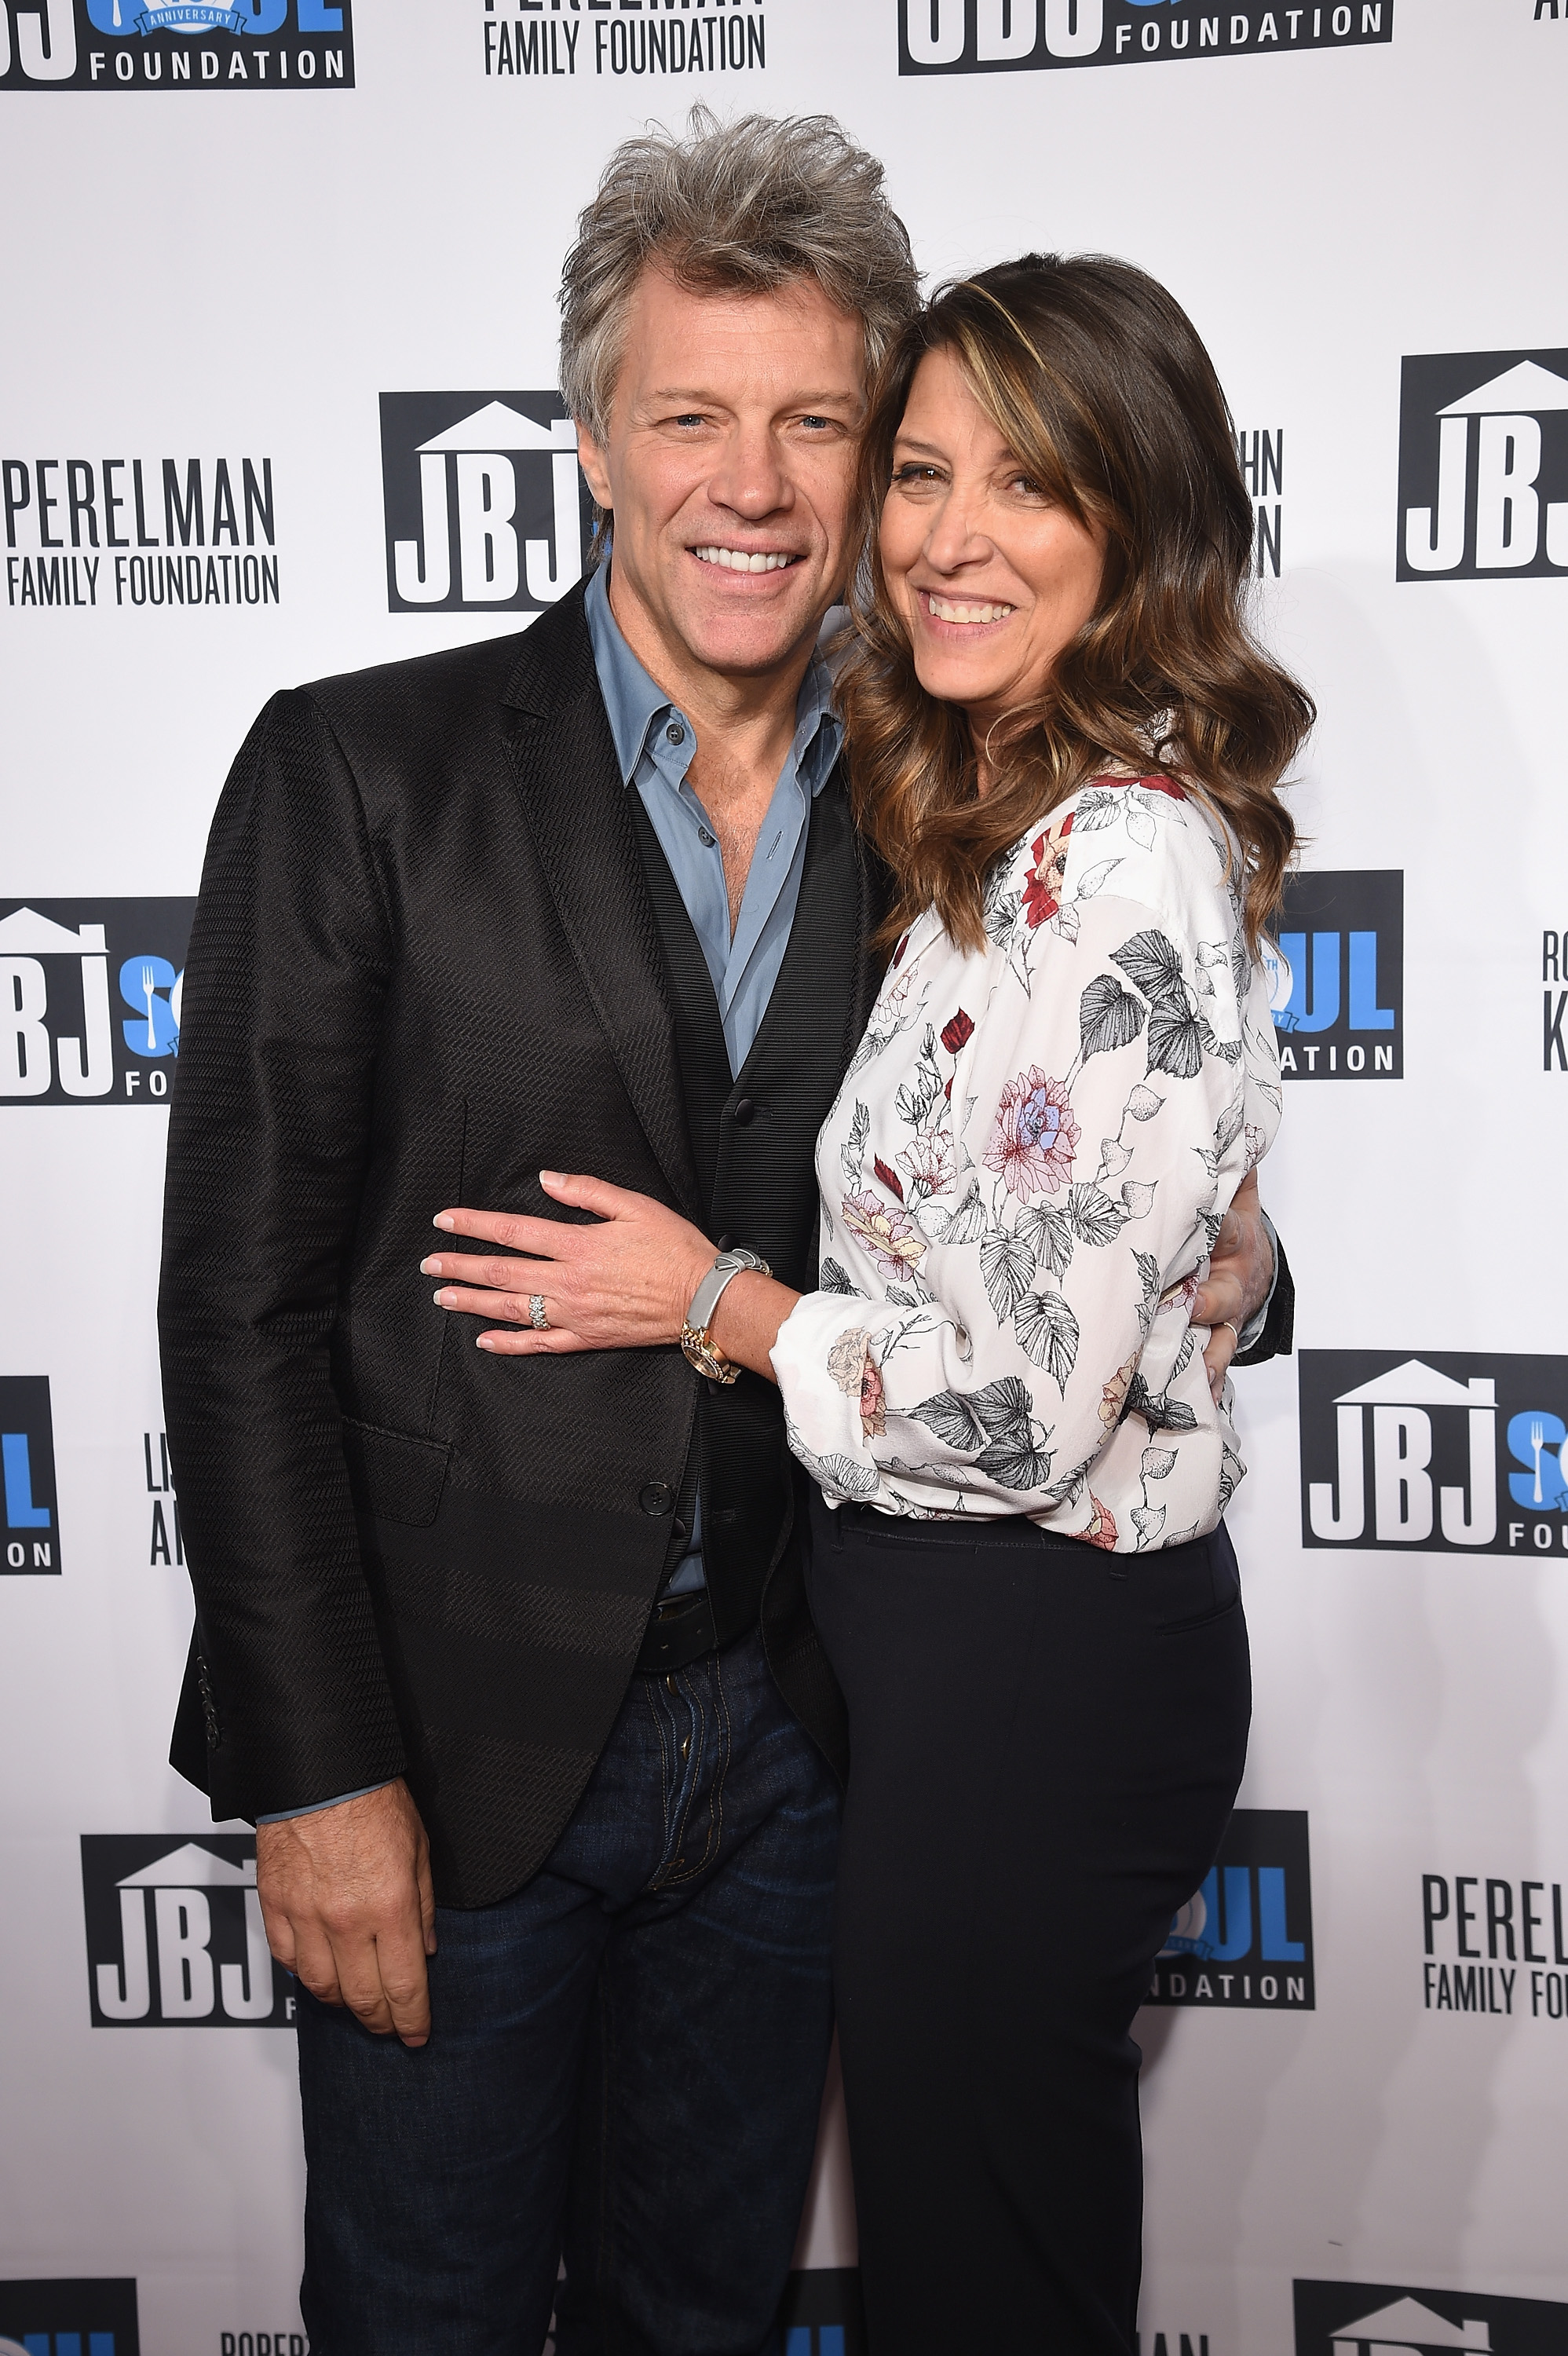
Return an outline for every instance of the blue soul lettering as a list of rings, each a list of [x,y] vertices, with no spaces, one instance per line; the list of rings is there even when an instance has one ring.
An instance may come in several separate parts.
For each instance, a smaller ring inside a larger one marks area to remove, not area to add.
[[[1300,1962],[1305,1960],[1305,1943],[1290,1940],[1286,1934],[1285,1874],[1284,1869],[1259,1867],[1258,1871],[1261,1954],[1264,1960]]]
[[[1170,1949],[1192,1954],[1204,1962],[1237,1962],[1252,1952],[1253,1936],[1251,1869],[1243,1865],[1211,1868],[1199,1892],[1204,1907],[1204,1933],[1195,1939],[1174,1933],[1168,1944]],[[1304,1962],[1305,1944],[1287,1937],[1285,1869],[1275,1867],[1256,1868],[1259,1952],[1264,1961]]]
[[[1286,1006],[1276,1015],[1277,1027],[1287,1032],[1319,1033],[1334,1027],[1339,1021],[1341,1002],[1341,935],[1335,930],[1311,934],[1308,961],[1308,936],[1303,932],[1281,934],[1280,948],[1292,972],[1292,992]],[[1349,1029],[1362,1032],[1392,1031],[1395,1025],[1395,1012],[1378,1004],[1377,934],[1364,929],[1349,934]]]
[[[1531,1469],[1509,1474],[1509,1493],[1517,1505],[1548,1510],[1568,1511],[1568,1488],[1560,1456],[1552,1454],[1568,1437],[1568,1430],[1560,1417],[1538,1408],[1512,1416],[1507,1429],[1508,1446],[1516,1462]]]
[[[239,0],[240,29],[249,36],[270,36],[283,28],[288,18],[288,0]],[[137,31],[134,20],[143,11],[120,0],[88,0],[88,17],[99,33],[124,37]],[[326,5],[326,0],[298,0],[295,23],[300,33],[341,32],[344,24],[341,5]],[[180,28],[197,36],[208,27],[195,25]]]
[[[1224,1901],[1222,1914],[1220,1906],[1220,1868],[1211,1869],[1201,1888],[1206,1910],[1206,1926],[1212,1926],[1213,1934],[1200,1943],[1200,1951],[1205,1960],[1233,1962],[1249,1954],[1253,1942],[1251,1877],[1247,1868],[1223,1868]]]
[[[28,1436],[23,1432],[0,1434],[0,1462],[3,1465],[6,1523],[9,1529],[49,1527],[51,1518],[50,1508],[33,1503]]]

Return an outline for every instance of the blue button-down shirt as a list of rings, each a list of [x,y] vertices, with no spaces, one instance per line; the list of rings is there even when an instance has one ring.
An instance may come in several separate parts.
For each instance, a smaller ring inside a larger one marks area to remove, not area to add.
[[[691,719],[654,682],[626,642],[610,608],[606,571],[601,568],[589,583],[585,609],[598,674],[624,782],[638,789],[704,952],[717,998],[732,1075],[738,1075],[757,1035],[782,965],[798,901],[811,800],[826,783],[837,757],[842,730],[831,703],[831,683],[826,663],[815,655],[797,695],[795,729],[759,835],[732,936],[728,889],[717,833],[688,778],[698,744]]]
[[[610,607],[607,572],[602,568],[590,582],[584,605],[596,667],[624,782],[638,790],[704,953],[717,999],[731,1074],[738,1076],[760,1029],[782,966],[798,902],[811,802],[826,783],[838,755],[843,730],[831,703],[831,683],[826,663],[815,655],[797,695],[795,729],[757,841],[734,930],[731,931],[728,887],[716,831],[688,776],[699,741],[689,717],[654,682],[626,642]],[[666,1593],[692,1593],[704,1586],[699,1505],[690,1549],[667,1585]]]

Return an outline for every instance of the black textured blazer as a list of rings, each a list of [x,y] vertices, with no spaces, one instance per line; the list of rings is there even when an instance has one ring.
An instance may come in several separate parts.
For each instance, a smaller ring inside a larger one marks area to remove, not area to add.
[[[536,1183],[540,1166],[581,1170],[658,1197],[715,1233],[691,1146],[667,958],[599,688],[579,589],[522,635],[336,679],[272,699],[240,754],[216,813],[191,940],[170,1137],[159,1317],[166,1419],[197,1617],[173,1762],[208,1793],[218,1819],[300,1806],[406,1773],[427,1822],[443,1902],[475,1906],[517,1889],[547,1857],[582,1790],[627,1687],[664,1569],[702,1386],[677,1349],[499,1360],[474,1349],[475,1322],[443,1315],[418,1271],[436,1210],[454,1203],[562,1216]],[[770,1012],[741,1079],[772,1111],[725,1139],[720,1178],[780,1273],[804,1288],[815,1280],[814,1138],[869,1014],[880,970],[866,947],[880,902],[837,775],[814,803],[801,913]],[[809,1732],[841,1767],[842,1704],[805,1611],[780,1426],[763,1624],[776,1679]],[[721,1610],[746,1518],[743,1501],[704,1524],[710,1586]]]

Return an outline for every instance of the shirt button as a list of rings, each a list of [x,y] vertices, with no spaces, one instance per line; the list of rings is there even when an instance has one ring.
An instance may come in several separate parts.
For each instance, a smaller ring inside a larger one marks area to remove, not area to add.
[[[639,1502],[644,1512],[651,1515],[662,1515],[672,1511],[676,1501],[676,1492],[670,1484],[661,1482],[654,1482],[644,1486],[640,1494]]]
[[[678,746],[685,742],[687,730],[680,723],[673,721],[667,725],[666,734],[667,739],[671,744]]]
[[[716,841],[715,836],[705,828],[699,827],[699,841],[704,847],[714,847]]]
[[[753,1119],[756,1108],[751,1098],[743,1097],[737,1101],[732,1109],[732,1119],[738,1125],[749,1126]]]

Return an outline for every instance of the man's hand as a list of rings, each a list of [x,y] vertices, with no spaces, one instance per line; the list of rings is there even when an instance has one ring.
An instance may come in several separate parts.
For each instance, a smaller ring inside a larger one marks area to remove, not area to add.
[[[347,2005],[365,2026],[379,2034],[395,2033],[409,2047],[421,2046],[431,2034],[426,1958],[436,1951],[433,1891],[426,1832],[406,1784],[401,1781],[311,1814],[257,1827],[258,1894],[272,1954],[322,2002]]]
[[[1256,1171],[1250,1171],[1239,1188],[1211,1252],[1209,1277],[1194,1297],[1190,1322],[1211,1327],[1210,1340],[1203,1354],[1211,1395],[1218,1403],[1227,1369],[1239,1344],[1239,1334],[1266,1301],[1275,1275],[1274,1249],[1262,1218]]]

